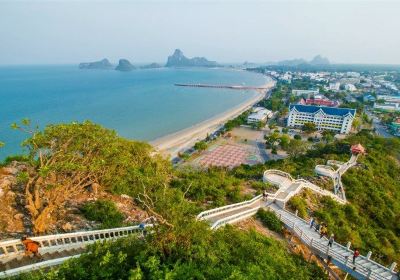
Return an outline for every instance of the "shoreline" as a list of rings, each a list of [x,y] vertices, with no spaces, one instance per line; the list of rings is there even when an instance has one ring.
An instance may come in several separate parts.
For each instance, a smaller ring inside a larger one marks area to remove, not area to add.
[[[252,98],[228,110],[206,120],[176,132],[161,137],[149,142],[157,151],[172,158],[176,157],[178,153],[186,149],[193,147],[196,142],[203,140],[207,137],[207,134],[212,134],[229,120],[236,117],[253,106],[261,100],[265,98],[268,91],[272,89],[275,85],[275,81],[271,79],[271,81],[262,86],[267,87]]]

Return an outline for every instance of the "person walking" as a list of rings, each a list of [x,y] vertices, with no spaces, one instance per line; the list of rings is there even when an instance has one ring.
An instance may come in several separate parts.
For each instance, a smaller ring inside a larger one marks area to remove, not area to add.
[[[330,236],[329,240],[328,241],[328,246],[331,247],[332,247],[334,240],[334,235],[333,232]]]
[[[319,232],[321,225],[316,223],[315,221],[315,232]]]
[[[263,192],[263,200],[266,201],[267,201],[268,195],[267,191],[265,189]]]
[[[358,249],[356,247],[353,254],[353,264],[355,264],[356,258],[359,257],[360,254]]]
[[[25,248],[25,256],[29,256],[32,254],[36,257],[40,259],[42,259],[42,257],[39,252],[40,243],[31,239],[29,239],[25,236],[21,238],[21,242],[22,242]]]
[[[325,224],[322,224],[320,228],[320,239],[327,234],[327,228]]]
[[[146,237],[147,234],[146,225],[144,222],[142,222],[139,224],[139,228],[142,232],[142,236],[145,237]]]
[[[315,221],[316,220],[312,217],[310,221],[310,229],[312,229],[314,225]]]

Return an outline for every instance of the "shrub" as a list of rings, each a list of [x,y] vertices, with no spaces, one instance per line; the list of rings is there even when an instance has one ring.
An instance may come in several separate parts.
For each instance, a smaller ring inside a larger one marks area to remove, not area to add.
[[[294,135],[294,139],[299,140],[301,140],[302,139],[300,135],[299,134],[295,134],[297,135]]]
[[[195,149],[199,151],[202,151],[206,149],[207,147],[207,143],[203,141],[198,141],[200,142],[196,142],[194,146]]]
[[[265,226],[269,229],[274,231],[278,233],[282,233],[283,231],[283,225],[282,223],[277,216],[273,212],[264,210],[265,209],[259,209],[256,215],[258,219],[260,219],[264,226]]]
[[[81,210],[86,218],[90,220],[100,222],[101,224],[101,228],[109,228],[118,227],[123,225],[124,216],[117,208],[113,201],[107,200],[98,200],[94,202],[89,202],[84,205]]]

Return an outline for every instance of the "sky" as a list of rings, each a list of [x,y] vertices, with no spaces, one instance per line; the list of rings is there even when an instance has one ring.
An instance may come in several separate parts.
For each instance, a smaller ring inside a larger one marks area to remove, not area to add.
[[[187,57],[203,56],[221,63],[246,61],[259,63],[297,58],[309,59],[318,54],[328,57],[333,63],[359,63],[400,64],[400,1],[325,0],[305,1],[298,0],[286,1],[239,1],[229,0],[202,1],[198,0],[176,1],[96,1],[92,0],[70,1],[10,1],[0,0],[0,64],[66,64],[92,61],[107,58],[114,63],[123,57],[134,63],[157,62],[165,62],[167,58],[176,48],[180,48]]]

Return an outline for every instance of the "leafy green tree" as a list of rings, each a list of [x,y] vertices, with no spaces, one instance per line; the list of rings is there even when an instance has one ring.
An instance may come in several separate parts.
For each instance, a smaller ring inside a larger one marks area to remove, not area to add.
[[[312,133],[316,131],[317,131],[316,125],[315,124],[310,122],[306,122],[306,124],[305,122],[302,128],[302,130],[308,134]]]
[[[198,141],[200,142],[196,142],[194,146],[195,149],[199,151],[203,151],[203,150],[207,149],[207,143],[203,141]]]
[[[301,135],[297,134],[295,134],[294,137],[295,140],[301,140],[302,139]]]
[[[295,158],[303,154],[307,151],[309,144],[300,140],[294,139],[292,139],[289,143],[286,150],[287,152],[290,156]]]
[[[49,125],[42,131],[30,130],[28,121],[16,127],[23,130],[32,132],[31,137],[23,143],[29,152],[30,160],[35,163],[35,173],[31,175],[26,185],[25,199],[26,203],[26,208],[31,216],[34,232],[38,233],[45,232],[55,210],[63,206],[66,201],[83,192],[85,187],[95,184],[99,184],[109,191],[119,193],[125,193],[136,197],[146,188],[150,194],[152,190],[162,186],[167,180],[171,167],[169,163],[159,157],[152,154],[152,147],[145,143],[127,140],[119,137],[114,131],[106,129],[90,122],[53,125]]]
[[[279,139],[279,143],[282,149],[285,150],[287,149],[290,141],[290,137],[286,134],[282,134],[284,135],[281,135]]]

